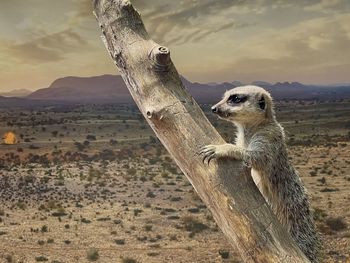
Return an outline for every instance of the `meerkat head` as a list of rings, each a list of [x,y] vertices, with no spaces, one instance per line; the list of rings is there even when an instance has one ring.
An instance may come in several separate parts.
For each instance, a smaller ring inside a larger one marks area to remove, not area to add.
[[[213,113],[217,114],[219,118],[236,123],[244,124],[259,123],[268,120],[273,119],[274,117],[273,103],[270,95],[267,91],[260,87],[254,86],[241,86],[243,87],[238,87],[225,92],[223,99],[211,108]]]

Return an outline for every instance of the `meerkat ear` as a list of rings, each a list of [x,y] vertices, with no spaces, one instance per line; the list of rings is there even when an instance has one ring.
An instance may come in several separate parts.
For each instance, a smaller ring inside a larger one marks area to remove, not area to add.
[[[262,95],[258,102],[259,107],[261,110],[265,110],[266,106],[265,98],[264,95]]]

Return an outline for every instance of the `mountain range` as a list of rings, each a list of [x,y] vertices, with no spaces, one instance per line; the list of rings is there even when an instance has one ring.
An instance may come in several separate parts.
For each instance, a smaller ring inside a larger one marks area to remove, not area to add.
[[[17,105],[35,105],[67,103],[99,103],[134,103],[120,75],[102,75],[102,76],[84,77],[66,77],[57,79],[47,88],[40,89],[31,93],[26,96],[4,97],[7,95],[0,94],[0,105],[6,106]],[[251,84],[263,87],[271,93],[275,100],[281,100],[285,99],[290,100],[336,100],[350,98],[350,85],[336,85],[332,86],[312,85],[306,85],[296,82],[278,82],[274,84],[261,81],[256,81]],[[220,99],[225,91],[232,88],[243,84],[239,81],[219,83],[209,83],[205,84],[196,82],[192,82],[181,76],[184,85],[195,99],[200,103],[213,103]]]
[[[7,97],[25,97],[31,94],[32,92],[32,91],[25,89],[14,89],[16,90],[12,90],[7,92],[2,92],[1,91],[0,96]]]

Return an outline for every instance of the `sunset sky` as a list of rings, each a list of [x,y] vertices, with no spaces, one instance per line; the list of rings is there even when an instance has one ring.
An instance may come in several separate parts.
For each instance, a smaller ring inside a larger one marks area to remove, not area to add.
[[[141,13],[147,29],[156,41],[167,46],[171,49],[173,60],[180,73],[192,81],[207,82],[217,82],[238,80],[246,83],[256,80],[273,82],[280,81],[295,81],[318,84],[339,83],[350,83],[350,0],[184,0],[180,1],[166,0],[135,0],[131,1]],[[87,76],[116,73],[116,69],[106,51],[99,37],[100,32],[92,13],[90,0],[0,0],[0,91],[4,91],[22,88],[31,90],[46,87],[55,79],[66,76]]]

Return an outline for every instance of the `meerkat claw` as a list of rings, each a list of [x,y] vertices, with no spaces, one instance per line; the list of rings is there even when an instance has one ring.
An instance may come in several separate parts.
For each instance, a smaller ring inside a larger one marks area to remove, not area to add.
[[[210,163],[211,160],[216,158],[214,153],[212,154],[208,157],[208,165],[209,167]]]
[[[206,154],[204,153],[214,152],[214,148],[213,145],[207,145],[200,148],[200,154]]]
[[[200,149],[200,152],[198,153],[203,154],[207,149],[208,145],[204,145],[206,146],[202,146]]]
[[[202,162],[204,163],[208,162],[209,157],[210,159],[211,154],[205,154],[203,157]],[[209,166],[209,163],[208,164]]]
[[[201,146],[199,154],[202,155],[203,155],[202,162],[205,163],[207,162],[208,166],[209,165],[211,160],[215,158],[215,150],[213,146],[211,145],[207,145],[202,147]]]

